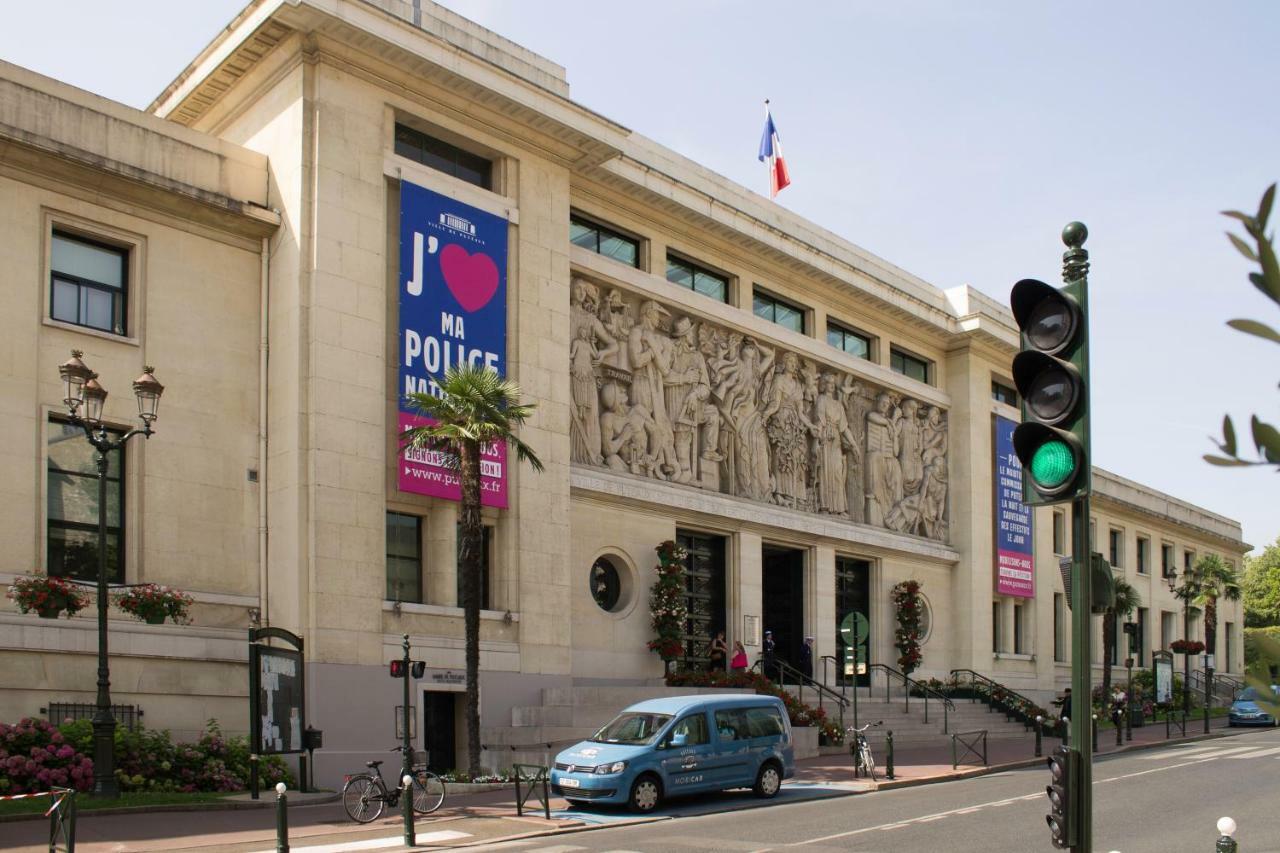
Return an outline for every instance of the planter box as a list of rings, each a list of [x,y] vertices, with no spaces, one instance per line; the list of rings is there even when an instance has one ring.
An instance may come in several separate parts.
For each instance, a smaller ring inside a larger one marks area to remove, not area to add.
[[[812,726],[797,726],[792,728],[794,756],[797,760],[819,756],[819,728]]]

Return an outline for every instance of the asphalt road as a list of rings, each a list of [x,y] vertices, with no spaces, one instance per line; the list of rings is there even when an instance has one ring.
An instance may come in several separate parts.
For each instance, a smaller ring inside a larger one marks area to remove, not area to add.
[[[1047,770],[1035,768],[960,781],[812,802],[693,817],[492,845],[480,849],[516,850],[522,853],[575,853],[579,851],[727,851],[817,853],[832,851],[1053,851],[1045,821]],[[1280,731],[1267,730],[1238,737],[1152,750],[1097,760],[1094,766],[1094,850],[1100,853],[1189,853],[1214,851],[1217,819],[1227,814],[1236,820],[1241,853],[1277,853],[1280,849]]]

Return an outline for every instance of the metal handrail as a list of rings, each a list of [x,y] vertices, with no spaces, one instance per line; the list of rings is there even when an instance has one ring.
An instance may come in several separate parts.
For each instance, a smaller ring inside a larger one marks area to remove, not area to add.
[[[837,684],[840,689],[841,696],[847,698],[846,690],[847,682],[839,680],[841,661],[833,655],[821,655],[820,660],[822,664],[822,684],[830,688],[830,683],[827,673],[828,662],[836,667],[837,679]]]
[[[797,697],[800,702],[804,703],[804,689],[806,685],[813,688],[818,697],[817,702],[818,708],[825,711],[823,701],[825,697],[830,697],[836,704],[840,729],[844,731],[844,709],[850,703],[847,698],[790,665],[785,661],[776,658],[770,663],[779,676],[779,685],[785,689],[789,677],[797,686]],[[763,670],[765,662],[762,657],[753,664],[750,669],[772,680],[771,676]]]
[[[949,711],[955,709],[954,705],[951,700],[939,691],[911,677],[900,671],[881,663],[868,664],[868,674],[877,670],[883,671],[886,676],[886,701],[890,700],[891,677],[896,677],[902,680],[904,692],[904,706],[909,712],[912,687],[919,690],[924,700],[924,722],[928,723],[929,700],[931,696],[942,704],[944,715],[944,733],[949,733]]]
[[[1214,697],[1229,703],[1234,701],[1236,696],[1246,686],[1244,682],[1231,676],[1222,675],[1215,671],[1213,675]],[[1191,683],[1188,688],[1194,690],[1203,691],[1206,679],[1205,669],[1196,669],[1191,671]],[[1229,688],[1229,693],[1222,689]]]
[[[961,674],[968,675],[971,683],[975,688],[976,694],[976,684],[981,683],[993,690],[998,689],[1008,695],[1037,708],[1041,705],[1025,695],[971,669],[951,669],[950,674],[955,677]],[[994,711],[994,705],[989,700],[988,704],[990,713]],[[1029,726],[1028,722],[1024,721],[1024,727]],[[976,703],[976,696],[971,700]]]

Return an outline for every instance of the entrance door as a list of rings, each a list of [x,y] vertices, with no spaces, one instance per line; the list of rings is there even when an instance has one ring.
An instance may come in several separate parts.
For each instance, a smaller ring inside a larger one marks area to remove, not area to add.
[[[778,658],[799,670],[804,634],[804,554],[803,550],[764,545],[762,555],[763,629],[772,632]]]
[[[685,561],[685,600],[687,612],[681,667],[685,669],[705,669],[708,662],[708,646],[717,631],[725,630],[725,589],[724,538],[677,531],[677,544],[689,553]]]
[[[837,645],[842,655],[839,681],[843,684],[851,684],[856,673],[858,686],[868,686],[870,682],[869,671],[865,665],[871,663],[870,630],[860,650],[854,645],[847,645],[840,629],[845,619],[854,613],[861,613],[870,626],[869,587],[871,565],[868,561],[850,558],[838,557],[836,561],[836,627]]]
[[[462,693],[443,691],[424,691],[424,709],[423,746],[428,754],[428,769],[435,773],[441,774],[460,767],[456,757],[456,698],[466,695]]]

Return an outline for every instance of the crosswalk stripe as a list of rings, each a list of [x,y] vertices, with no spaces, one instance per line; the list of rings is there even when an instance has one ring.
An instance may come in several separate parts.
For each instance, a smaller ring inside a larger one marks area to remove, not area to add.
[[[400,846],[403,844],[403,836],[399,836],[368,839],[330,844],[303,846],[291,846],[293,853],[343,853],[347,851],[362,851],[377,850]],[[417,844],[428,844],[471,837],[471,833],[449,830],[416,834]],[[577,850],[586,849],[576,847],[567,849]],[[273,853],[273,851],[262,851],[262,853]]]
[[[1256,758],[1273,755],[1280,753],[1280,747],[1273,747],[1271,748],[1266,748],[1229,756],[1232,759],[1247,759]]]
[[[1157,754],[1152,756],[1142,756],[1142,760],[1157,760],[1163,758],[1179,758],[1188,757],[1198,760],[1216,758],[1236,753],[1257,750],[1257,745],[1243,747],[1225,748],[1217,747],[1180,751],[1175,752],[1171,751]]]

